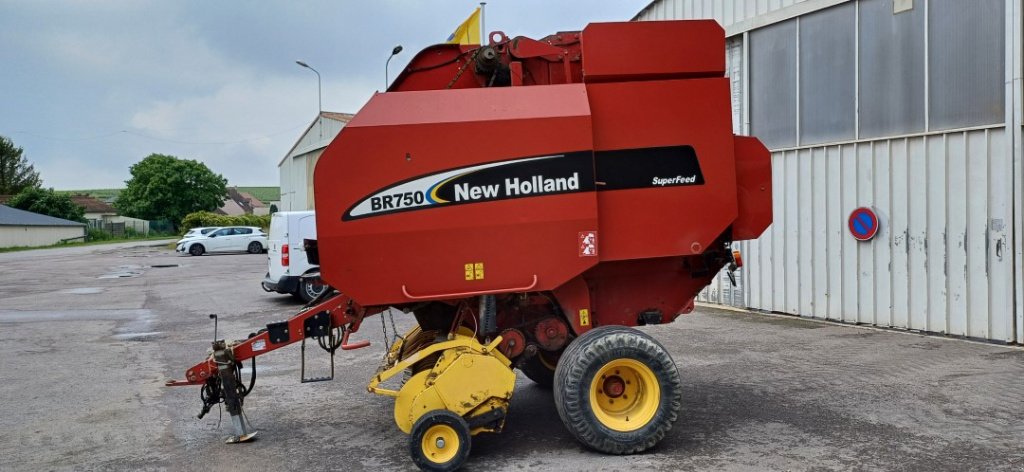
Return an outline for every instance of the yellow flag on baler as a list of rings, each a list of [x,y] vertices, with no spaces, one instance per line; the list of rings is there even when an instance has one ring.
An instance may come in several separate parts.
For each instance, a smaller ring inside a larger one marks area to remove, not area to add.
[[[446,43],[459,44],[480,44],[480,20],[481,10],[478,6],[474,11],[466,20],[457,27],[451,35],[447,38]]]

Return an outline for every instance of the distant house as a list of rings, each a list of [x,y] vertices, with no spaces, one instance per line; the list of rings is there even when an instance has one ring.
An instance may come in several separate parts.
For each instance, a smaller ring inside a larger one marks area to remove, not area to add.
[[[0,204],[0,248],[25,246],[30,247],[49,246],[65,240],[84,239],[86,228],[85,224],[13,208]]]
[[[84,208],[85,213],[84,217],[88,220],[92,221],[109,219],[118,215],[117,210],[110,204],[89,195],[80,194],[78,195],[72,195],[71,198],[74,203]]]
[[[347,113],[321,112],[300,137],[282,160],[278,163],[280,178],[280,203],[277,210],[284,211],[314,210],[313,172],[317,162],[323,151],[354,116]]]
[[[92,228],[100,229],[121,237],[128,229],[140,234],[149,234],[150,228],[150,222],[146,220],[123,216],[119,215],[117,210],[111,204],[92,196],[83,194],[71,195],[72,201],[83,208],[85,212],[84,216]]]
[[[248,214],[260,216],[269,214],[269,207],[261,201],[250,194],[246,192],[240,191],[235,187],[229,187],[227,190],[228,195],[223,204],[216,212],[223,215],[236,216]]]
[[[244,192],[239,192],[241,196],[248,199],[250,206],[252,209],[252,214],[259,216],[269,215],[270,211],[269,204],[266,204],[248,193]]]

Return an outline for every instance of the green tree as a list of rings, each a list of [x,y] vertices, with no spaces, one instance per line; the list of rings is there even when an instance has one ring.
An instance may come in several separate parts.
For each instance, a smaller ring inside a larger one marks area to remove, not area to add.
[[[14,145],[13,141],[0,135],[0,194],[16,194],[27,188],[40,186],[41,180],[38,173],[23,155],[23,149]]]
[[[74,203],[69,195],[56,192],[52,189],[44,189],[37,187],[29,187],[24,189],[9,200],[7,205],[15,208],[78,222],[86,222],[83,207]]]
[[[185,215],[198,211],[211,211],[221,207],[226,196],[226,179],[212,171],[203,163],[160,154],[152,154],[130,167],[131,178],[126,183],[126,187],[119,195],[114,205],[123,215],[150,220],[168,220],[177,225]]]

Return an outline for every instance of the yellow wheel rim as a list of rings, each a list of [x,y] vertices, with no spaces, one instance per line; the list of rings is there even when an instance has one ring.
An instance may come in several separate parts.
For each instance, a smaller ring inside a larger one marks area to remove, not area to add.
[[[421,448],[425,457],[432,462],[439,464],[445,463],[453,459],[458,453],[460,446],[460,441],[456,430],[451,426],[444,424],[437,424],[428,428],[421,441]]]
[[[660,403],[660,386],[654,373],[647,365],[632,359],[616,359],[602,366],[595,375],[590,387],[590,404],[598,421],[605,426],[615,431],[625,432],[634,431],[646,425],[654,418]]]

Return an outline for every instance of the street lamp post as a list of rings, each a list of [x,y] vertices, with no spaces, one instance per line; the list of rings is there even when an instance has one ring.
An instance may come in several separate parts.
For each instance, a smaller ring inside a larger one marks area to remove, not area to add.
[[[396,55],[400,53],[404,48],[400,45],[396,45],[393,49],[389,57],[386,62],[385,73],[385,92],[389,86],[388,68],[391,59]]]
[[[304,68],[306,68],[312,71],[316,74],[318,82],[318,123],[320,139],[323,140],[322,127],[322,96],[321,77],[318,71],[314,68],[302,61],[296,61],[296,64]]]

